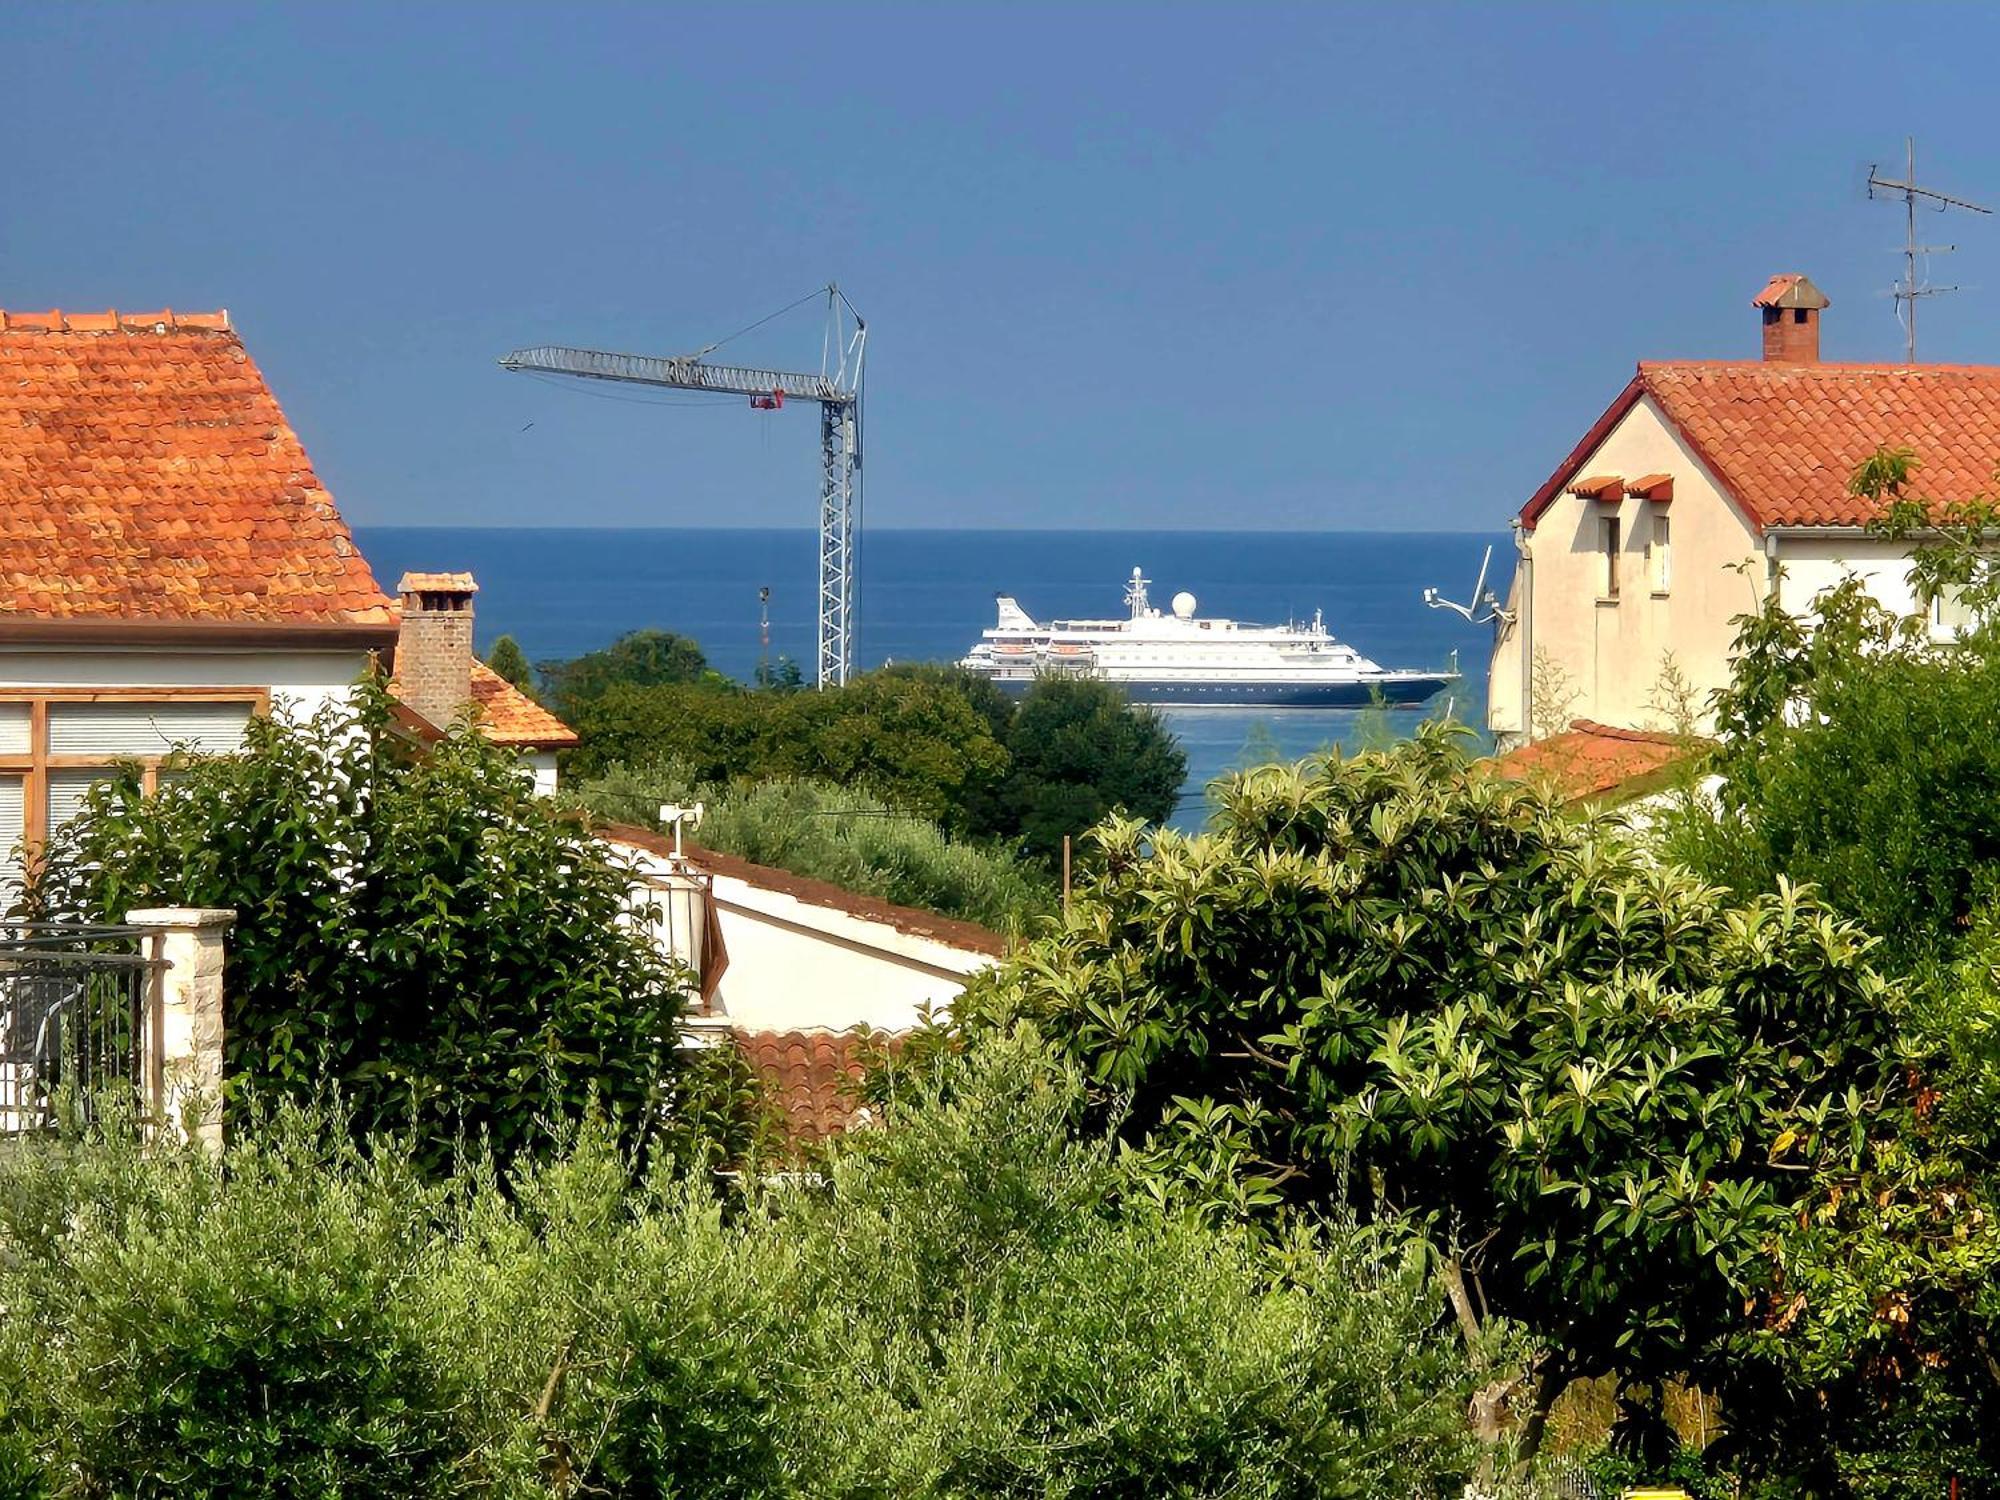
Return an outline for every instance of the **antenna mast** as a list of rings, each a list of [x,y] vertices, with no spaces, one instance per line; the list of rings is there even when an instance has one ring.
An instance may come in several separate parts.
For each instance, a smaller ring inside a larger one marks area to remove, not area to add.
[[[1916,179],[1913,137],[1906,137],[1906,177],[1900,180],[1882,178],[1877,167],[1871,164],[1867,188],[1871,199],[1903,198],[1906,211],[1905,277],[1893,290],[1898,314],[1906,332],[1906,363],[1916,364],[1917,299],[1960,290],[1957,286],[1918,285],[1917,256],[1954,251],[1956,245],[1918,245],[1915,219],[1920,199],[1937,213],[1953,207],[1982,214],[1992,214],[1992,209],[1918,185]]]

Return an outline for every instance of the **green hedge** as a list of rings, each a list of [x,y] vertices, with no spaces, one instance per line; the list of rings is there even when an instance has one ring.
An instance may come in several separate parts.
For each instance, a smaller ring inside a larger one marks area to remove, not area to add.
[[[1127,1197],[1109,1150],[1071,1138],[1080,1089],[1031,1039],[1015,1036],[973,1056],[950,1101],[922,1087],[896,1127],[854,1139],[821,1176],[718,1201],[703,1176],[631,1178],[608,1134],[587,1125],[560,1151],[504,1180],[477,1164],[437,1182],[392,1143],[355,1144],[349,1132],[293,1105],[241,1134],[222,1163],[108,1134],[0,1149],[0,1494],[507,1496],[1296,1496],[1449,1493],[1464,1482],[1466,1370],[1420,1266],[1339,1231],[1272,1253]]]

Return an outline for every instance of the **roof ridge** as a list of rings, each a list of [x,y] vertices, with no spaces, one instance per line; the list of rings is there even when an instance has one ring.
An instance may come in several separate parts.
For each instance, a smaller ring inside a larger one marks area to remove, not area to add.
[[[1671,731],[1655,731],[1609,725],[1583,718],[1571,720],[1569,731],[1633,742],[1673,746],[1681,745],[1684,737]]]
[[[191,331],[234,332],[227,309],[210,312],[176,312],[169,307],[155,312],[121,313],[113,308],[100,313],[66,313],[59,309],[32,312],[0,309],[0,331],[55,333],[119,333],[137,334]]]
[[[1641,359],[1636,366],[1641,374],[1654,370],[1705,369],[1755,371],[1784,376],[1810,376],[1817,373],[1849,373],[1894,374],[1917,376],[1932,374],[1975,374],[1985,376],[2000,376],[2000,364],[1938,363],[1911,364],[1894,361],[1839,361],[1783,362],[1757,358],[1715,359]]]

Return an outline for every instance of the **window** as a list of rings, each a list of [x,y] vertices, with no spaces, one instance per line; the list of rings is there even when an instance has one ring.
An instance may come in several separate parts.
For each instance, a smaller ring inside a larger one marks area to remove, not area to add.
[[[1619,555],[1621,543],[1620,519],[1614,516],[1603,518],[1600,523],[1603,564],[1600,598],[1614,601],[1619,597],[1620,585]]]
[[[0,886],[19,879],[18,849],[38,845],[79,811],[92,783],[108,778],[118,765],[136,763],[149,790],[158,784],[161,763],[176,749],[222,754],[239,747],[248,717],[264,708],[268,695],[258,690],[88,689],[84,690],[0,691]]]
[[[1974,613],[1964,602],[1961,588],[1947,585],[1932,602],[1932,621],[1935,634],[1946,637],[1956,637],[1977,622]]]
[[[1656,512],[1652,518],[1652,530],[1647,552],[1649,587],[1654,595],[1668,595],[1671,585],[1671,545],[1669,516],[1663,512]]]
[[[1802,307],[1793,309],[1793,322],[1796,324],[1805,324],[1808,320],[1808,310]]]

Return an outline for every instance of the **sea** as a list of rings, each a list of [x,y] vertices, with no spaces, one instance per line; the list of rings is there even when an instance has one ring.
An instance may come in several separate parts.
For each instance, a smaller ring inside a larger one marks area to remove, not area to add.
[[[1140,566],[1162,605],[1180,590],[1195,594],[1200,613],[1265,623],[1306,620],[1319,608],[1330,631],[1385,667],[1459,667],[1464,678],[1423,709],[1392,712],[1215,708],[1163,711],[1188,756],[1189,774],[1173,821],[1193,829],[1208,813],[1205,789],[1214,778],[1244,766],[1407,732],[1426,717],[1446,713],[1481,726],[1491,629],[1424,603],[1425,587],[1458,601],[1469,598],[1487,547],[1502,587],[1512,568],[1506,536],[1459,532],[1005,531],[886,529],[867,533],[861,549],[858,664],[955,660],[994,622],[994,595],[1009,593],[1034,617],[1117,617],[1126,578]],[[477,578],[476,639],[482,653],[501,634],[512,634],[532,661],[565,659],[602,647],[629,630],[658,627],[694,638],[719,671],[750,681],[760,660],[759,589],[769,588],[769,657],[794,660],[810,682],[814,655],[817,536],[806,529],[499,529],[360,527],[356,539],[386,587],[407,570],[470,570]]]

